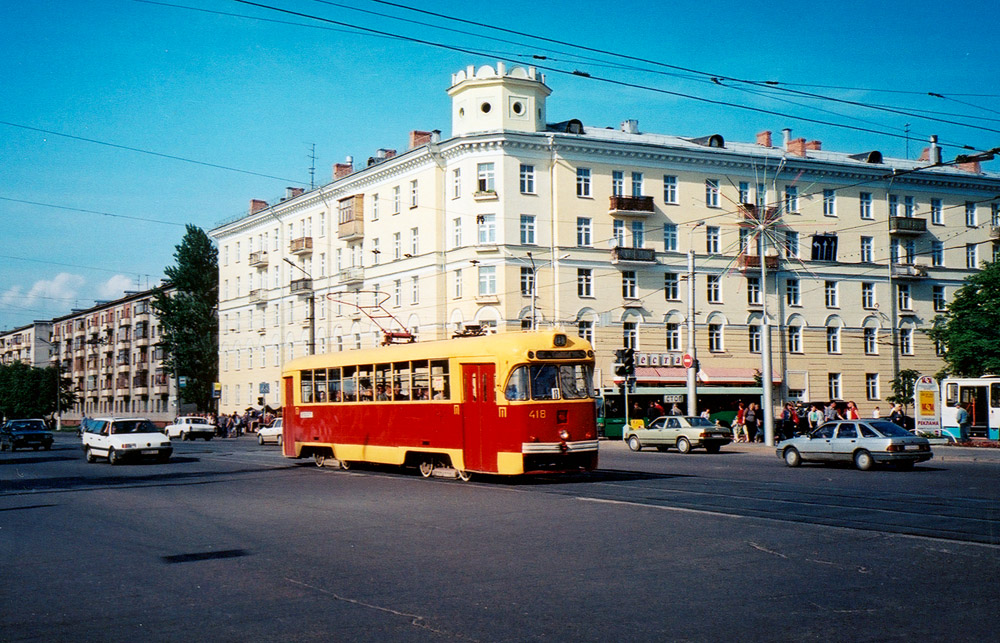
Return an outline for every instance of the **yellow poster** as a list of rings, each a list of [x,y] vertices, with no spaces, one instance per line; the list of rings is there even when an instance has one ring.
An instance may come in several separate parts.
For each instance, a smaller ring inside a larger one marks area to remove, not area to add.
[[[920,414],[932,416],[936,415],[935,402],[935,391],[919,391],[920,409]]]

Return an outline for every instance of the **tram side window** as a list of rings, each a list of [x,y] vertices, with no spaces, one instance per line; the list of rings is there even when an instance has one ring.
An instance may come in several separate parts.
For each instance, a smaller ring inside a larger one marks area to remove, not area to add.
[[[529,399],[529,381],[528,368],[525,366],[519,366],[512,371],[505,390],[505,396],[507,400],[514,401],[523,401]]]
[[[1000,408],[1000,383],[992,383],[990,387],[990,406],[993,408]]]
[[[342,399],[346,402],[352,402],[357,401],[357,393],[358,389],[357,376],[357,367],[353,366],[345,366],[342,370]]]
[[[393,364],[393,376],[392,399],[399,401],[406,401],[410,399],[410,362],[399,362]]]
[[[359,401],[373,401],[373,366],[365,364],[357,366],[358,374]]]
[[[391,399],[391,364],[379,364],[375,365],[375,401],[386,401]]]
[[[416,361],[412,362],[413,399],[418,400],[427,400],[429,396],[430,383],[428,362],[424,360],[422,361]]]
[[[948,406],[954,406],[954,405],[958,398],[958,388],[957,383],[947,383],[945,389],[946,387],[946,398]]]
[[[312,375],[312,371],[302,371],[300,376],[301,382],[300,392],[301,394],[301,403],[306,404],[312,403],[313,392]]]
[[[329,368],[328,382],[328,401],[333,402],[338,402],[342,401],[341,392],[341,371],[337,368]]]
[[[326,369],[318,369],[313,372],[313,381],[315,396],[315,401],[318,403],[322,403],[327,401],[326,394],[327,393],[326,386]]]
[[[448,360],[436,360],[431,362],[431,387],[432,399],[438,400],[443,399],[450,399],[450,389]]]

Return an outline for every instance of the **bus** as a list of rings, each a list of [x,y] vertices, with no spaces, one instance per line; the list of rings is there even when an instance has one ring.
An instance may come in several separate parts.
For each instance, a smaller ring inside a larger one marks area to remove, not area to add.
[[[977,378],[947,378],[941,381],[941,398],[943,402],[941,413],[941,432],[955,439],[959,439],[956,402],[961,402],[969,412],[971,421],[970,436],[977,437],[987,437],[993,440],[1000,439],[1000,376],[987,375]]]
[[[598,445],[593,385],[594,351],[588,341],[557,331],[485,335],[308,356],[289,361],[283,371],[283,454],[290,458],[314,458],[319,467],[336,460],[345,469],[353,463],[374,463],[416,468],[424,477],[451,475],[467,480],[471,473],[510,476],[538,473],[592,471],[598,464]]]

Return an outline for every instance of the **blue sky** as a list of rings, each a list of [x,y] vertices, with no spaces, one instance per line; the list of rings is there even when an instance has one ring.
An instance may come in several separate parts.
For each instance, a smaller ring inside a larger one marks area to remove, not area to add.
[[[703,76],[474,27],[372,1],[264,0],[261,4],[471,50],[463,52],[417,44],[227,0],[175,0],[169,3],[112,0],[0,1],[0,37],[5,44],[0,63],[0,218],[4,222],[0,263],[0,330],[59,315],[158,282],[189,222],[207,229],[246,210],[250,198],[276,199],[288,185],[309,185],[310,150],[315,143],[316,185],[330,181],[331,165],[349,155],[362,161],[382,147],[404,150],[410,129],[450,129],[447,89],[453,71],[531,53],[546,55],[549,120],[581,119],[587,125],[616,126],[626,118],[638,118],[642,131],[691,136],[719,133],[729,140],[751,141],[758,130],[792,127],[795,135],[823,141],[824,149],[847,151],[882,150],[887,156],[906,156],[906,139],[794,120],[793,115],[900,135],[910,123],[910,158],[915,158],[931,133],[941,136],[947,160],[960,152],[956,144],[988,149],[1000,145],[1000,115],[1000,64],[994,50],[1000,6],[981,2],[694,2],[509,1],[494,3],[443,0],[398,3],[441,14],[729,78],[780,81],[791,89],[909,112],[909,116],[787,94],[762,96],[731,80],[718,84]],[[616,81],[781,112],[789,116],[753,112],[559,73],[581,70]],[[351,10],[347,6],[488,36],[471,36]],[[935,118],[977,125],[971,127],[917,119],[914,110],[933,110]],[[1000,171],[997,160],[985,168]]]

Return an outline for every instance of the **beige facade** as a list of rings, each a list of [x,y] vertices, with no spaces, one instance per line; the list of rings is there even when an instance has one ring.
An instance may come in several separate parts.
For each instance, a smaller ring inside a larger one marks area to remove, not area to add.
[[[545,125],[546,101],[551,91],[533,70],[500,66],[461,71],[452,77],[452,137],[415,131],[405,153],[381,150],[362,167],[338,163],[332,183],[308,192],[293,190],[272,204],[253,200],[250,212],[211,231],[220,248],[220,374],[223,413],[263,402],[276,405],[282,363],[308,352],[313,335],[317,352],[368,348],[381,342],[381,329],[405,327],[422,340],[447,337],[467,323],[503,331],[556,326],[577,332],[595,342],[601,387],[614,387],[613,351],[627,344],[639,352],[638,393],[683,394],[685,372],[679,363],[688,346],[688,252],[694,249],[694,314],[701,394],[758,395],[763,315],[769,319],[775,399],[855,399],[864,411],[885,403],[894,373],[905,368],[934,374],[943,365],[925,331],[969,273],[993,256],[1000,216],[996,199],[1000,178],[971,164],[925,168],[929,162],[883,158],[878,152],[838,153],[786,133],[779,144],[763,131],[754,143],[729,142],[720,135],[692,138],[643,133],[633,120],[614,130],[573,121]],[[933,159],[941,152],[933,143],[926,154]]]
[[[161,329],[151,302],[158,288],[152,290],[127,294],[118,300],[107,302],[54,319],[51,323],[52,364],[60,367],[64,377],[70,378],[79,400],[73,409],[63,410],[62,419],[76,420],[82,416],[115,415],[141,416],[157,422],[170,421],[179,413],[176,384],[163,362],[164,352],[157,344]]]
[[[0,364],[11,364],[15,362],[22,362],[35,367],[45,367],[49,365],[50,351],[49,336],[51,332],[51,323],[47,321],[36,321],[31,324],[8,331],[0,333]]]

